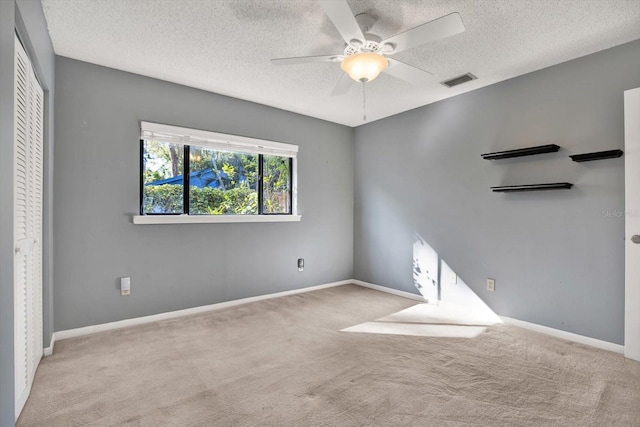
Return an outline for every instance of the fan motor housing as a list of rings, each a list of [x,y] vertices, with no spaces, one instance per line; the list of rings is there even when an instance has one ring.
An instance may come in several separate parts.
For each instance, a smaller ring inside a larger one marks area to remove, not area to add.
[[[354,46],[354,44],[347,45],[344,51],[344,56],[348,56],[359,53],[367,52],[374,53],[378,53],[381,49],[381,45],[376,41],[371,40],[367,40],[364,44],[358,46]]]

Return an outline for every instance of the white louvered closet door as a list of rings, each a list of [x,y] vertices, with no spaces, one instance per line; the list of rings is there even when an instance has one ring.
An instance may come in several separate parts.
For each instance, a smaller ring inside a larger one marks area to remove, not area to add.
[[[16,53],[15,64],[15,107],[14,130],[15,157],[14,162],[14,237],[15,253],[14,258],[15,372],[16,420],[19,415],[28,397],[36,370],[43,353],[42,260],[43,133],[44,93],[36,77],[29,59],[17,36],[15,46]]]

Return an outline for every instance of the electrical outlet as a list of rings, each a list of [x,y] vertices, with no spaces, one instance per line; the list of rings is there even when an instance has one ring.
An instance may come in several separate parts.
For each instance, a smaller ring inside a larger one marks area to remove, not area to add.
[[[126,296],[130,295],[131,285],[131,281],[130,277],[121,277],[120,282],[121,296]]]
[[[457,284],[457,274],[455,272],[451,272],[449,276],[449,282],[452,284]]]
[[[299,258],[297,262],[298,267],[298,271],[303,271],[304,269],[304,260],[303,258]]]
[[[487,290],[490,291],[495,291],[495,280],[490,278],[488,278],[486,282]]]

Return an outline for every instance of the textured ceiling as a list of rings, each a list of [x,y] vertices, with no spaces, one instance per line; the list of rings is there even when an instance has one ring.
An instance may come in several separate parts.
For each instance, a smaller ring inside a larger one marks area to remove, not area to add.
[[[330,96],[342,73],[338,63],[314,63],[275,67],[268,61],[272,58],[342,53],[344,46],[339,34],[315,0],[42,0],[43,7],[56,54],[264,104],[350,126],[363,124],[362,87],[356,82],[344,96]],[[417,87],[384,74],[366,85],[366,103],[367,121],[376,120],[497,82],[640,38],[640,0],[348,0],[354,14],[368,12],[379,19],[370,31],[384,38],[450,13],[459,11],[467,30],[463,33],[397,54],[395,58],[433,73],[433,83]],[[479,79],[451,89],[442,86],[439,82],[467,72],[473,73]]]

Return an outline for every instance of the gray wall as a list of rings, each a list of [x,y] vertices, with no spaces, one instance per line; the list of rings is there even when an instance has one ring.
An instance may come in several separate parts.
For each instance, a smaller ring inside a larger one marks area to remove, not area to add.
[[[51,208],[52,195],[50,186],[52,170],[54,81],[54,55],[40,2],[36,0],[20,0],[16,1],[0,1],[0,233],[1,237],[0,242],[0,426],[14,426],[14,396],[13,275],[13,170],[14,146],[13,140],[14,92],[14,32],[17,30],[34,65],[36,73],[45,91],[45,138],[44,241],[44,303],[45,307],[44,330],[45,346],[49,345],[52,324],[51,295]]]
[[[357,279],[415,293],[412,278],[412,244],[414,232],[422,236],[476,293],[499,314],[619,344],[623,344],[624,302],[624,219],[619,215],[624,209],[624,170],[622,158],[582,164],[572,162],[567,155],[624,147],[623,91],[640,86],[640,40],[500,83],[357,128],[355,135],[355,245],[354,272]],[[560,153],[489,162],[480,158],[481,153],[553,143],[562,146]],[[576,184],[572,190],[510,194],[491,193],[489,186],[564,181]],[[496,292],[486,292],[485,279],[496,278]]]
[[[13,105],[14,91],[13,87],[14,71],[14,2],[0,1],[0,236],[0,393],[0,426],[4,427],[13,425],[14,415],[14,336],[13,272],[13,148],[13,121],[14,109]]]
[[[61,57],[56,57],[56,135],[54,191],[55,330],[62,330],[348,279],[353,276],[353,129],[260,105]],[[298,223],[132,225],[132,216],[139,210],[139,120],[156,122],[273,140],[299,145],[298,168],[298,204],[303,220]],[[119,296],[118,278],[122,276],[132,276],[132,294],[128,297]],[[298,272],[296,262],[299,257],[305,258],[305,272]]]

